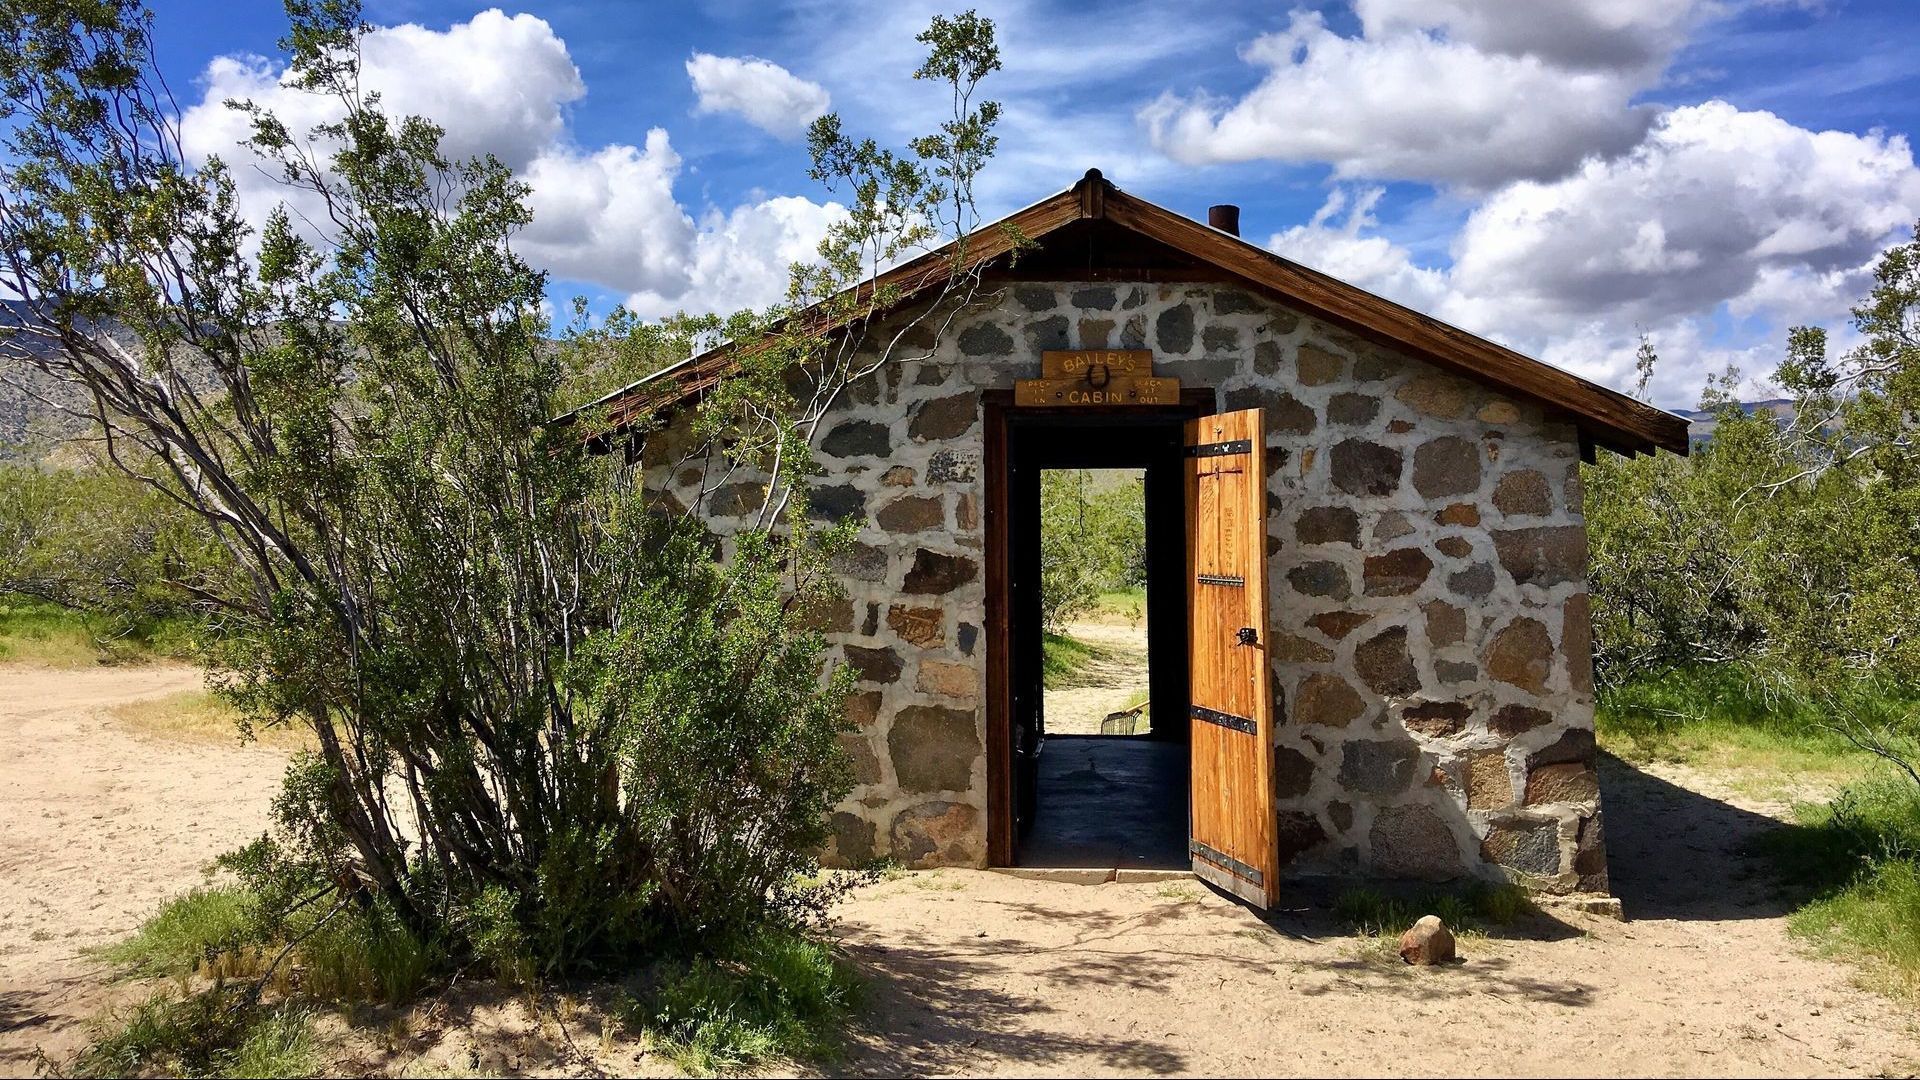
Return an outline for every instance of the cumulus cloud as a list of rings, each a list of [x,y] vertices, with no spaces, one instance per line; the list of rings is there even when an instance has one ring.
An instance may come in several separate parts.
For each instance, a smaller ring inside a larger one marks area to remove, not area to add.
[[[1648,78],[1640,68],[1563,68],[1534,53],[1483,50],[1471,42],[1381,15],[1376,24],[1405,30],[1348,38],[1331,31],[1320,13],[1295,11],[1286,30],[1258,37],[1242,54],[1246,61],[1269,69],[1259,85],[1236,102],[1205,94],[1162,96],[1138,114],[1155,146],[1176,159],[1191,164],[1269,159],[1292,163],[1327,162],[1338,177],[1416,180],[1481,190],[1515,178],[1549,178],[1562,175],[1589,156],[1618,154],[1639,142],[1654,118],[1654,108],[1630,103]]]
[[[443,148],[455,159],[492,153],[529,184],[533,223],[518,237],[519,248],[531,262],[561,277],[641,299],[649,312],[722,310],[764,305],[783,295],[787,263],[810,254],[838,207],[799,199],[762,199],[731,211],[689,212],[674,195],[683,164],[665,129],[651,129],[642,146],[615,144],[583,149],[569,139],[566,109],[588,92],[564,42],[538,17],[487,10],[441,31],[412,24],[372,29],[361,41],[361,80],[393,115],[424,115],[444,128]],[[182,113],[182,143],[196,161],[219,155],[234,163],[241,211],[256,224],[283,203],[314,233],[323,233],[321,208],[267,175],[241,145],[249,134],[246,117],[224,105],[229,100],[251,100],[279,116],[296,135],[339,117],[334,101],[296,88],[287,72],[262,57],[220,57],[202,74],[202,98]]]
[[[738,114],[766,132],[780,138],[794,138],[804,133],[809,124],[830,109],[829,93],[818,84],[797,77],[776,63],[753,57],[725,57],[696,52],[686,63],[686,69],[698,98],[696,110],[701,113],[729,112]]]
[[[1271,237],[1273,250],[1601,380],[1621,385],[1639,331],[1652,333],[1667,362],[1661,389],[1684,400],[1705,372],[1753,350],[1708,331],[1717,314],[1765,321],[1767,334],[1799,320],[1837,324],[1867,285],[1868,272],[1879,252],[1920,214],[1920,174],[1904,136],[1805,130],[1773,115],[1713,101],[1666,112],[1640,147],[1614,160],[1590,160],[1568,177],[1549,182],[1520,181],[1497,189],[1475,208],[1452,242],[1449,267],[1421,267],[1406,251],[1372,232],[1371,202],[1336,221],[1351,196],[1342,190],[1313,222]],[[1777,358],[1777,341],[1757,348]]]

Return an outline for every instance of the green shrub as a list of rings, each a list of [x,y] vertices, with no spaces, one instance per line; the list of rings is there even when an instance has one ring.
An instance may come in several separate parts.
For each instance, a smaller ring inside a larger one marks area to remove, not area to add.
[[[771,1060],[817,1060],[837,1053],[841,1030],[858,1003],[860,984],[849,966],[826,944],[794,931],[767,929],[748,935],[715,955],[667,965],[655,985],[626,1007],[629,1025],[658,1039],[674,1061],[687,1071],[702,1075],[748,1067]]]
[[[1833,954],[1855,960],[1893,991],[1909,997],[1920,996],[1920,788],[1904,778],[1885,776],[1850,786],[1829,803],[1800,806],[1796,826],[1773,832],[1763,842],[1788,883],[1810,899],[1790,920],[1792,930]]]
[[[1812,768],[1829,768],[1845,763],[1861,764],[1863,755],[1834,725],[1839,715],[1878,715],[1910,706],[1911,696],[1871,684],[1854,685],[1821,699],[1762,680],[1741,664],[1725,664],[1674,669],[1602,689],[1596,705],[1596,730],[1604,746],[1629,760],[1691,760],[1708,757],[1722,763],[1764,765],[1796,773]]]

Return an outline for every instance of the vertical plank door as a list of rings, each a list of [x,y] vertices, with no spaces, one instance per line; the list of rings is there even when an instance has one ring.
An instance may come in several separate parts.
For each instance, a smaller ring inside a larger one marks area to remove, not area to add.
[[[1191,766],[1190,855],[1195,874],[1263,909],[1274,903],[1277,860],[1272,770],[1272,694],[1268,663],[1264,438],[1261,412],[1258,408],[1195,419],[1185,426],[1190,644]]]

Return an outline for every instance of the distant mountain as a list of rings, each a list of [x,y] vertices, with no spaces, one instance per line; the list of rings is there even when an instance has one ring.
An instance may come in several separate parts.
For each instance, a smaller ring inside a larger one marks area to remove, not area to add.
[[[1675,413],[1689,420],[1689,444],[1698,445],[1710,441],[1718,422],[1716,412],[1709,410],[1697,410],[1675,409]],[[1784,397],[1739,403],[1743,412],[1750,416],[1766,412],[1782,424],[1791,423],[1796,413],[1794,402]]]

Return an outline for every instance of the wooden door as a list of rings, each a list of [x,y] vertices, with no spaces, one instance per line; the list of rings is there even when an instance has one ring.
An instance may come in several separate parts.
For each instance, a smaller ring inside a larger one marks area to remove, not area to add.
[[[1253,409],[1200,418],[1186,423],[1186,472],[1191,728],[1190,856],[1196,875],[1264,909],[1274,903],[1277,862],[1272,766],[1272,692],[1268,661],[1264,440],[1261,410]]]

